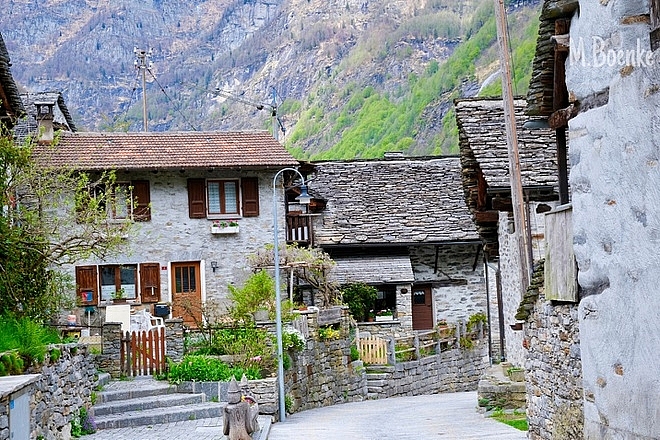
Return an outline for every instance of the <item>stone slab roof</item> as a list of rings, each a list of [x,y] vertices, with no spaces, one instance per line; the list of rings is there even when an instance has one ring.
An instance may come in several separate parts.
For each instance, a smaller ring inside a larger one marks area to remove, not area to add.
[[[357,282],[363,282],[369,284],[378,284],[411,283],[415,280],[409,256],[400,255],[402,256],[370,256],[356,257],[334,258],[336,265],[330,273],[328,278],[342,285]]]
[[[314,163],[315,170],[310,177],[309,187],[312,194],[327,201],[321,225],[314,227],[315,243],[321,246],[344,245],[399,245],[478,240],[476,229],[464,200],[459,159],[455,157],[409,158],[408,159]]]
[[[544,0],[541,11],[539,29],[534,59],[532,65],[532,73],[528,90],[527,99],[528,104],[527,113],[533,116],[549,116],[553,111],[554,63],[554,50],[551,38],[555,33],[555,19],[565,17],[570,17],[578,7],[578,0]]]
[[[29,135],[38,133],[37,110],[35,103],[48,103],[54,105],[53,126],[55,130],[77,131],[77,129],[62,95],[60,92],[39,92],[35,93],[23,93],[20,95],[24,106],[29,116],[15,125],[14,130],[15,136],[19,139],[23,139]]]
[[[7,123],[12,126],[15,120],[23,116],[25,112],[17,86],[11,73],[11,63],[8,51],[1,34],[0,35],[0,120]]]
[[[38,146],[35,150],[35,156],[40,163],[46,166],[65,167],[84,170],[129,169],[180,169],[203,168],[261,168],[298,166],[299,162],[267,131],[241,132],[142,132],[120,133],[63,132],[56,146]]]
[[[473,156],[489,188],[510,188],[509,161],[502,99],[477,99],[457,100],[455,104],[461,154],[463,163],[466,156]],[[523,186],[538,186],[549,185],[554,187],[558,185],[555,130],[547,129],[524,129],[522,125],[530,119],[525,115],[526,101],[521,98],[514,101],[515,108],[522,182]]]

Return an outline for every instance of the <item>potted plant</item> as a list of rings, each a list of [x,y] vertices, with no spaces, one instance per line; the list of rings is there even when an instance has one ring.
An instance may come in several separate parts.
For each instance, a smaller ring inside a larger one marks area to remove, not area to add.
[[[119,288],[121,289],[117,290],[112,294],[113,304],[119,304],[126,303],[127,299],[126,297],[126,293],[124,288]]]
[[[213,220],[211,227],[211,234],[234,234],[239,232],[239,225],[236,221],[232,220]]]
[[[380,311],[376,313],[376,322],[388,321],[392,321],[394,318],[394,314],[392,310],[386,309]]]

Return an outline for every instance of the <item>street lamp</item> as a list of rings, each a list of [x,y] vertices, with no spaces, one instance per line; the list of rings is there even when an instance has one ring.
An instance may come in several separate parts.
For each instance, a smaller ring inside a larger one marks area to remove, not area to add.
[[[282,422],[286,420],[285,405],[284,374],[283,361],[282,321],[280,278],[279,245],[278,216],[277,212],[278,198],[276,182],[281,173],[287,171],[291,171],[297,173],[301,179],[301,194],[295,199],[302,204],[309,204],[311,199],[307,191],[307,187],[303,176],[297,169],[291,168],[286,168],[277,172],[273,179],[273,220],[274,242],[274,254],[276,301],[276,331],[277,347],[278,369],[278,394],[280,421]]]

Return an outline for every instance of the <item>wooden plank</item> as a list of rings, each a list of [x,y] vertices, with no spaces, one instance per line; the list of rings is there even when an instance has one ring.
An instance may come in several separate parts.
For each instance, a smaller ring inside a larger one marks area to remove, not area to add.
[[[338,307],[333,307],[326,309],[320,309],[318,313],[318,325],[321,326],[334,324],[342,322],[341,321],[342,308]]]
[[[569,206],[547,213],[545,217],[546,245],[546,251],[544,268],[545,286],[545,297],[549,300],[572,302],[578,302],[577,267],[573,250],[573,234],[572,211]]]

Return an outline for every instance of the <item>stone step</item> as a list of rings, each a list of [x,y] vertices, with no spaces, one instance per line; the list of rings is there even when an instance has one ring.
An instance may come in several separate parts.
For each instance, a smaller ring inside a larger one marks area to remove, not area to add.
[[[390,376],[390,374],[386,373],[366,373],[366,377],[367,381],[372,380],[387,380]]]
[[[369,374],[390,373],[394,373],[395,371],[395,367],[390,365],[380,365],[376,366],[367,366],[366,369],[366,373]]]
[[[95,417],[121,413],[132,411],[141,411],[150,409],[201,403],[205,403],[205,396],[202,392],[197,394],[169,394],[157,396],[149,396],[137,398],[133,398],[128,400],[115,400],[95,405],[93,409]]]
[[[94,417],[98,430],[124,428],[177,422],[181,421],[202,419],[207,418],[222,417],[223,409],[227,403],[209,402],[162,408],[155,408],[143,410],[130,411]]]
[[[171,385],[166,382],[144,379],[137,379],[130,381],[114,381],[105,386],[102,391],[97,394],[97,403],[104,403],[144,397],[165,395],[175,393],[177,390],[176,386]]]

